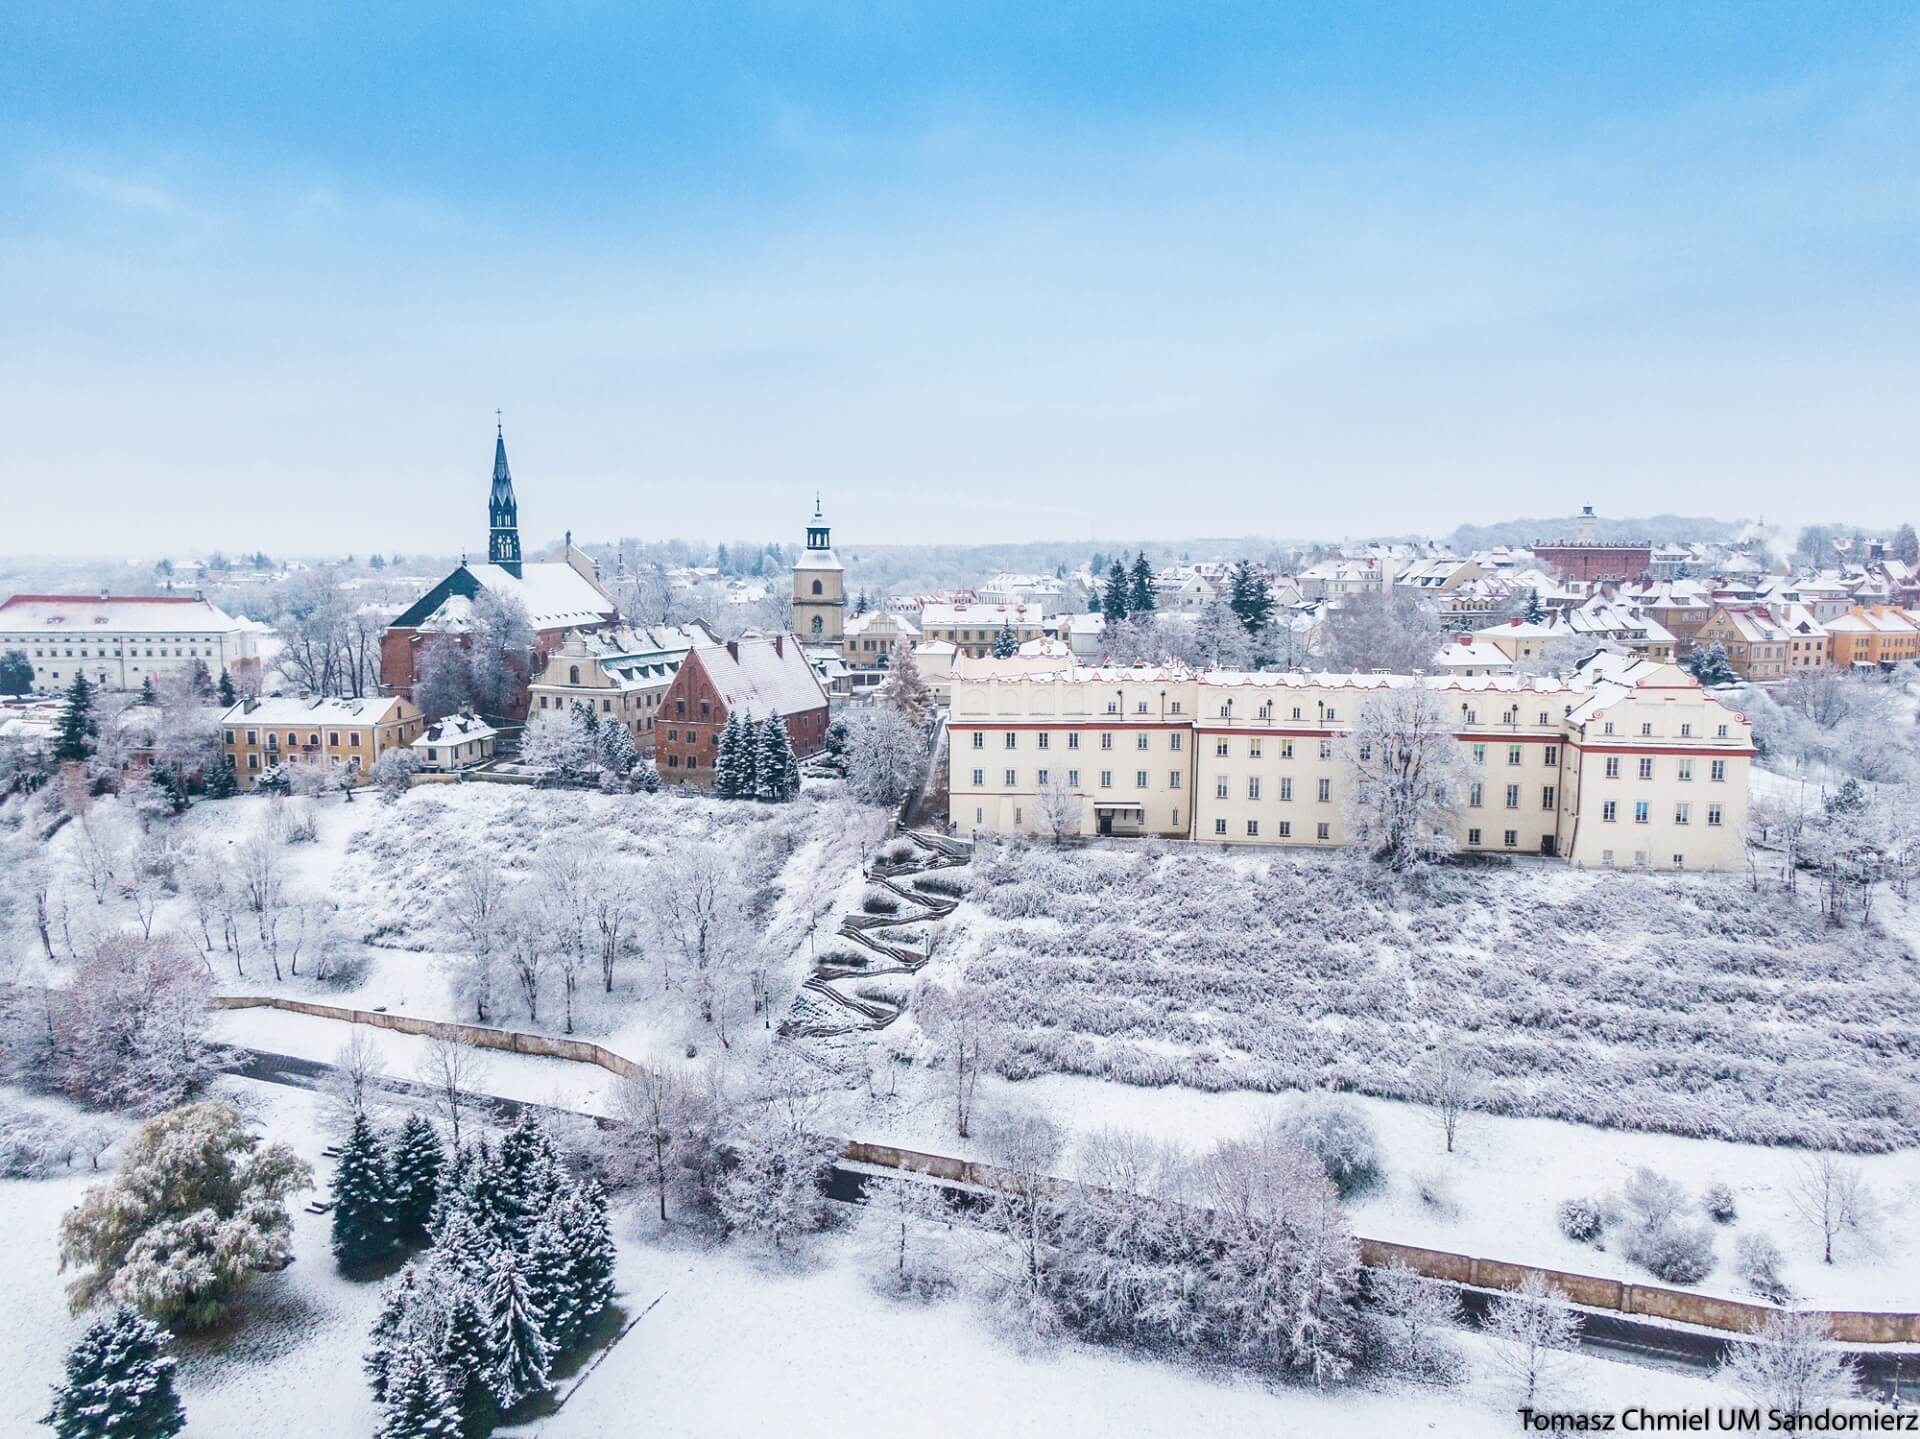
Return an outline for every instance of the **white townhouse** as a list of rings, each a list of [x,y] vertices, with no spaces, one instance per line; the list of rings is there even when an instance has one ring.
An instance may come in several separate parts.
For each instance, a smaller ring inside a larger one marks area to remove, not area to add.
[[[224,670],[245,689],[257,681],[259,664],[252,625],[228,615],[203,598],[189,595],[136,596],[16,594],[0,605],[0,651],[23,650],[33,667],[35,690],[58,690],[71,684],[75,674],[83,674],[91,684],[113,690],[138,690],[149,677],[157,680],[190,672],[198,662],[216,682]]]
[[[1743,864],[1748,768],[1754,751],[1749,723],[1672,663],[1629,661],[1566,681],[1548,678],[1193,672],[1181,667],[1094,667],[973,660],[955,670],[949,723],[951,815],[960,828],[1043,834],[1060,811],[1070,833],[1186,838],[1225,843],[1338,846],[1348,842],[1342,810],[1349,768],[1340,743],[1370,698],[1384,690],[1419,683],[1443,692],[1471,780],[1457,813],[1462,851],[1557,856],[1581,865],[1724,870]]]

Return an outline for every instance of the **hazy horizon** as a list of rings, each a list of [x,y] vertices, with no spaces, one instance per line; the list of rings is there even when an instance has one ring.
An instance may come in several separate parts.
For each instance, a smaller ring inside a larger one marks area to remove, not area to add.
[[[981,5],[953,15],[823,5],[648,15],[595,7],[534,12],[14,8],[0,15],[0,403],[7,445],[9,549],[96,555],[246,548],[457,553],[478,543],[499,406],[530,544],[561,535],[798,537],[818,488],[845,543],[989,543],[1202,531],[1325,537],[1444,532],[1487,515],[1677,512],[1888,527],[1906,520],[1920,460],[1912,396],[1920,390],[1920,111],[1912,8],[1673,5],[1605,10],[1445,4],[1412,8],[1226,6],[1206,12]]]

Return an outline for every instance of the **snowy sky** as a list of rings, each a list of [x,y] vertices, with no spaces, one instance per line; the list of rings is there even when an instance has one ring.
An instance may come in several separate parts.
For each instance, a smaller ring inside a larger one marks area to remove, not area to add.
[[[1033,5],[900,5],[0,6],[0,414],[7,476],[3,551],[452,549],[481,543],[494,406],[504,407],[529,544],[560,533],[795,537],[818,485],[850,542],[1256,533],[1340,536],[1598,507],[1885,523],[1912,517],[1920,386],[1920,10],[1880,3]]]

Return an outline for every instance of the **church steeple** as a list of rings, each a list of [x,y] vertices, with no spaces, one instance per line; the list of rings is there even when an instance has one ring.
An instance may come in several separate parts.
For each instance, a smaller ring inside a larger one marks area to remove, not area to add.
[[[503,429],[497,418],[496,448],[489,504],[489,561],[506,569],[518,578],[521,572],[521,553],[517,522],[517,508],[504,443]]]
[[[819,493],[817,491],[815,513],[807,529],[806,548],[811,551],[825,551],[830,550],[829,528],[823,517]]]

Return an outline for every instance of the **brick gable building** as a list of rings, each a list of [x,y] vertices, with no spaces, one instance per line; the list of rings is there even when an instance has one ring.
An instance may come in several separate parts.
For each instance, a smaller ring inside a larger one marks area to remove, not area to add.
[[[656,766],[664,782],[710,787],[720,732],[733,712],[758,721],[775,714],[784,719],[795,754],[803,758],[823,748],[828,720],[828,698],[795,635],[748,636],[724,643],[694,644],[665,692],[654,724]]]

